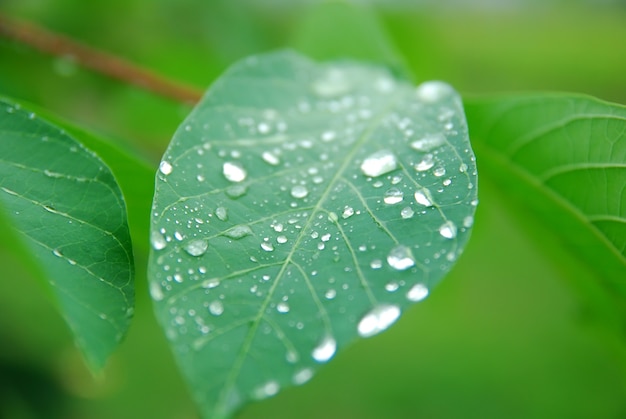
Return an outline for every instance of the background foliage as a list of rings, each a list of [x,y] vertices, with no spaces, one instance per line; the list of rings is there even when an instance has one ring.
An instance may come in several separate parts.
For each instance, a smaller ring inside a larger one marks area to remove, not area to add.
[[[473,237],[466,251],[450,275],[427,300],[410,310],[390,331],[355,345],[341,354],[304,387],[288,390],[265,402],[249,406],[240,417],[376,418],[385,417],[622,417],[626,415],[626,375],[622,326],[607,302],[611,297],[592,280],[594,273],[581,261],[569,254],[553,231],[501,188],[483,177]],[[89,376],[62,320],[40,290],[27,265],[16,258],[11,234],[0,234],[0,262],[3,267],[0,296],[0,417],[195,418],[195,410],[155,321],[146,288],[147,228],[152,189],[136,188],[150,177],[165,146],[190,108],[78,68],[70,59],[52,58],[0,38],[0,93],[30,102],[107,137],[132,154],[141,154],[147,165],[128,167],[101,154],[117,175],[124,190],[135,189],[128,202],[137,263],[137,307],[129,335],[99,380]],[[626,104],[626,50],[618,40],[626,39],[626,9],[617,2],[506,2],[471,7],[448,3],[434,7],[434,2],[397,2],[376,8],[376,15],[404,60],[397,68],[409,68],[417,80],[442,79],[450,83],[467,98],[477,93],[529,90],[560,90],[581,92]],[[0,12],[31,21],[203,89],[236,59],[283,46],[308,45],[300,30],[308,25],[323,33],[337,31],[337,25],[315,18],[314,3],[219,1],[114,1],[105,2],[6,0],[0,3]],[[321,56],[334,55],[331,38],[314,53]],[[107,148],[94,138],[86,142],[97,151]]]

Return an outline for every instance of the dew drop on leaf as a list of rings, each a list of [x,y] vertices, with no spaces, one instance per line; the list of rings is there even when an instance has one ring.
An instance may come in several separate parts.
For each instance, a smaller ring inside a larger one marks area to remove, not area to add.
[[[215,316],[220,316],[224,311],[224,307],[221,301],[216,300],[216,301],[211,302],[208,307],[210,313]]]
[[[253,396],[258,399],[264,399],[275,395],[280,391],[280,386],[277,382],[272,380],[266,383],[253,391]]]
[[[261,243],[261,247],[264,251],[268,252],[272,252],[274,249],[273,245],[269,242],[265,242],[265,241]]]
[[[150,294],[153,300],[158,301],[159,301],[163,300],[164,296],[163,290],[162,289],[159,283],[155,282],[150,282],[149,289]]]
[[[377,177],[393,171],[397,168],[397,160],[395,155],[389,150],[382,150],[368,156],[361,165],[361,170],[366,176],[373,177]]]
[[[291,192],[291,196],[295,198],[300,199],[304,198],[308,195],[309,191],[308,190],[305,186],[301,185],[296,185],[292,187]]]
[[[220,285],[220,279],[218,278],[209,278],[211,279],[207,279],[202,282],[202,287],[206,289],[210,289],[215,288]]]
[[[337,294],[336,290],[334,289],[330,289],[325,292],[325,298],[329,300],[331,300],[335,298]]]
[[[439,227],[439,232],[441,236],[447,239],[452,239],[456,237],[457,233],[457,228],[454,222],[453,222],[449,220],[445,222]]]
[[[290,310],[289,304],[285,302],[281,302],[277,304],[276,308],[279,313],[288,313]]]
[[[403,219],[408,219],[413,217],[415,213],[414,214],[414,210],[410,207],[406,207],[401,210],[400,214]]]
[[[370,267],[373,269],[378,269],[382,268],[383,263],[381,259],[375,259],[370,262]]]
[[[424,206],[429,207],[433,206],[433,199],[429,189],[425,188],[421,188],[414,193],[415,201],[419,204]]]
[[[228,188],[227,188],[225,192],[228,197],[232,199],[236,199],[241,197],[245,195],[247,192],[247,187],[243,185],[234,185]]]
[[[399,203],[403,201],[403,192],[397,188],[391,188],[385,192],[383,200],[386,204],[391,205],[393,205]]]
[[[172,165],[167,161],[164,160],[163,162],[162,160],[159,166],[159,170],[162,174],[167,175],[171,174],[173,169]]]
[[[398,290],[399,286],[399,285],[397,282],[393,281],[388,283],[385,286],[385,290],[389,292],[394,292]]]
[[[228,213],[227,208],[223,207],[217,207],[215,211],[215,214],[218,219],[222,221],[227,221],[228,219]]]
[[[208,247],[207,241],[201,239],[197,239],[191,241],[185,245],[184,250],[190,255],[196,257],[203,255],[207,251]]]
[[[429,292],[428,288],[424,285],[420,283],[419,283],[415,285],[408,291],[407,295],[407,299],[413,302],[416,302],[421,301],[427,297],[429,293]]]
[[[359,322],[357,328],[358,334],[363,337],[368,337],[373,336],[385,330],[397,320],[401,313],[400,308],[394,305],[382,305],[371,309]]]
[[[167,245],[167,242],[164,237],[159,231],[155,230],[153,230],[150,235],[152,247],[156,250],[160,250],[164,249]]]
[[[267,163],[273,166],[280,164],[280,160],[277,155],[269,151],[266,151],[262,153],[262,159]]]
[[[350,217],[355,213],[353,208],[348,206],[349,207],[345,207],[343,212],[342,214],[342,218],[346,219]]]
[[[313,349],[312,353],[312,357],[316,362],[323,363],[329,361],[334,355],[337,349],[337,345],[335,339],[330,336],[326,336],[320,343],[320,344]]]
[[[428,152],[438,147],[439,147],[445,143],[445,138],[443,134],[430,134],[411,142],[411,147],[417,151],[422,152]]]
[[[397,245],[390,251],[387,257],[387,261],[389,265],[393,268],[397,270],[405,270],[415,265],[415,261],[410,248],[403,245]]]
[[[416,92],[417,97],[424,102],[432,103],[440,101],[453,93],[452,88],[447,84],[443,82],[437,81],[429,81],[423,83],[417,87]]]
[[[239,163],[233,162],[225,162],[223,165],[223,174],[226,179],[232,182],[241,182],[246,179],[247,175],[246,171]]]
[[[420,162],[416,163],[414,167],[416,171],[421,172],[426,171],[430,169],[434,166],[435,163],[432,154],[428,154],[424,156],[424,157]]]
[[[293,383],[297,385],[301,385],[304,384],[310,380],[313,376],[313,370],[309,368],[305,368],[295,373],[293,377]]]
[[[249,236],[253,234],[253,232],[249,226],[247,225],[237,225],[223,233],[226,236],[233,239],[240,239],[244,237]]]

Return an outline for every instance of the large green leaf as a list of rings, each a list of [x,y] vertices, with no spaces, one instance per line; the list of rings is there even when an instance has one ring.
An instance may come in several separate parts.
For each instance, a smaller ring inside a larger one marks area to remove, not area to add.
[[[16,104],[0,98],[0,203],[7,218],[14,227],[18,237],[49,284],[60,310],[74,333],[76,342],[92,368],[100,369],[126,333],[132,315],[134,304],[133,257],[123,197],[111,172],[99,158],[63,131]]]
[[[480,159],[507,190],[521,199],[522,203],[536,209],[562,237],[564,243],[580,255],[621,299],[626,296],[626,107],[581,95],[544,94],[523,96],[501,97],[467,101],[467,115]]]
[[[280,388],[305,383],[323,363],[356,338],[375,335],[390,326],[407,306],[426,297],[431,287],[449,271],[467,241],[476,203],[476,171],[460,99],[450,86],[440,82],[427,82],[417,88],[393,78],[386,69],[350,62],[319,64],[290,51],[249,58],[233,67],[217,81],[176,133],[157,173],[151,232],[152,251],[149,266],[150,289],[159,319],[202,412],[208,417],[226,417],[248,400],[276,395]]]

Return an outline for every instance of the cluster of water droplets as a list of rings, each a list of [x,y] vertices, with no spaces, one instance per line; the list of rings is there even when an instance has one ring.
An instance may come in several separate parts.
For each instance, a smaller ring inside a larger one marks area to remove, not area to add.
[[[463,194],[450,198],[444,191],[466,181],[468,166],[449,144],[459,129],[457,109],[443,104],[454,93],[443,83],[423,84],[413,94],[417,100],[413,114],[436,107],[435,123],[425,127],[398,109],[375,121],[398,90],[398,84],[386,74],[376,77],[367,94],[353,94],[360,81],[342,70],[330,69],[322,72],[288,110],[269,108],[241,115],[228,122],[185,125],[179,135],[198,135],[206,140],[175,159],[169,150],[159,167],[159,179],[174,186],[184,182],[194,182],[198,196],[183,197],[155,216],[159,221],[150,238],[160,272],[150,283],[150,293],[155,301],[168,300],[170,312],[169,339],[186,334],[193,335],[191,350],[203,350],[225,321],[241,322],[240,328],[258,327],[257,333],[285,342],[302,339],[308,343],[282,348],[286,362],[295,365],[291,383],[303,384],[313,377],[315,364],[328,362],[338,351],[337,337],[333,335],[333,322],[350,321],[358,335],[368,338],[385,330],[399,318],[404,302],[419,302],[429,295],[428,263],[440,259],[452,262],[458,254],[455,243],[458,236],[473,225],[471,213],[460,219],[447,217],[444,209],[454,201],[463,202]],[[382,234],[390,225],[425,240],[418,243],[410,234],[401,234],[401,239],[369,243],[363,228]],[[270,379],[251,391],[255,399],[276,395],[283,383]],[[321,115],[335,122],[316,132],[301,121]],[[362,313],[354,313],[350,306],[366,299],[367,291],[373,296]],[[312,302],[304,310],[296,295],[305,293]],[[371,141],[363,141],[370,126],[381,127],[373,132]],[[314,318],[301,317],[305,310],[319,310]],[[312,344],[311,330],[318,330],[318,339]],[[437,227],[422,220],[438,220]],[[196,303],[192,311],[180,308]],[[383,96],[379,104],[374,95]],[[381,132],[388,136],[377,140]]]

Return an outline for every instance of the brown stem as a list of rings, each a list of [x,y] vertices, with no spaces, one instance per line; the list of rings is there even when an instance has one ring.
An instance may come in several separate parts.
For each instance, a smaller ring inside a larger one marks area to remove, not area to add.
[[[57,34],[31,24],[14,20],[0,14],[0,35],[30,46],[42,52],[56,56],[71,57],[79,64],[94,71],[124,82],[138,86],[159,95],[185,103],[197,103],[203,94],[194,88],[167,79],[151,71],[137,66],[129,62],[104,52],[99,51],[75,41],[63,35]]]

